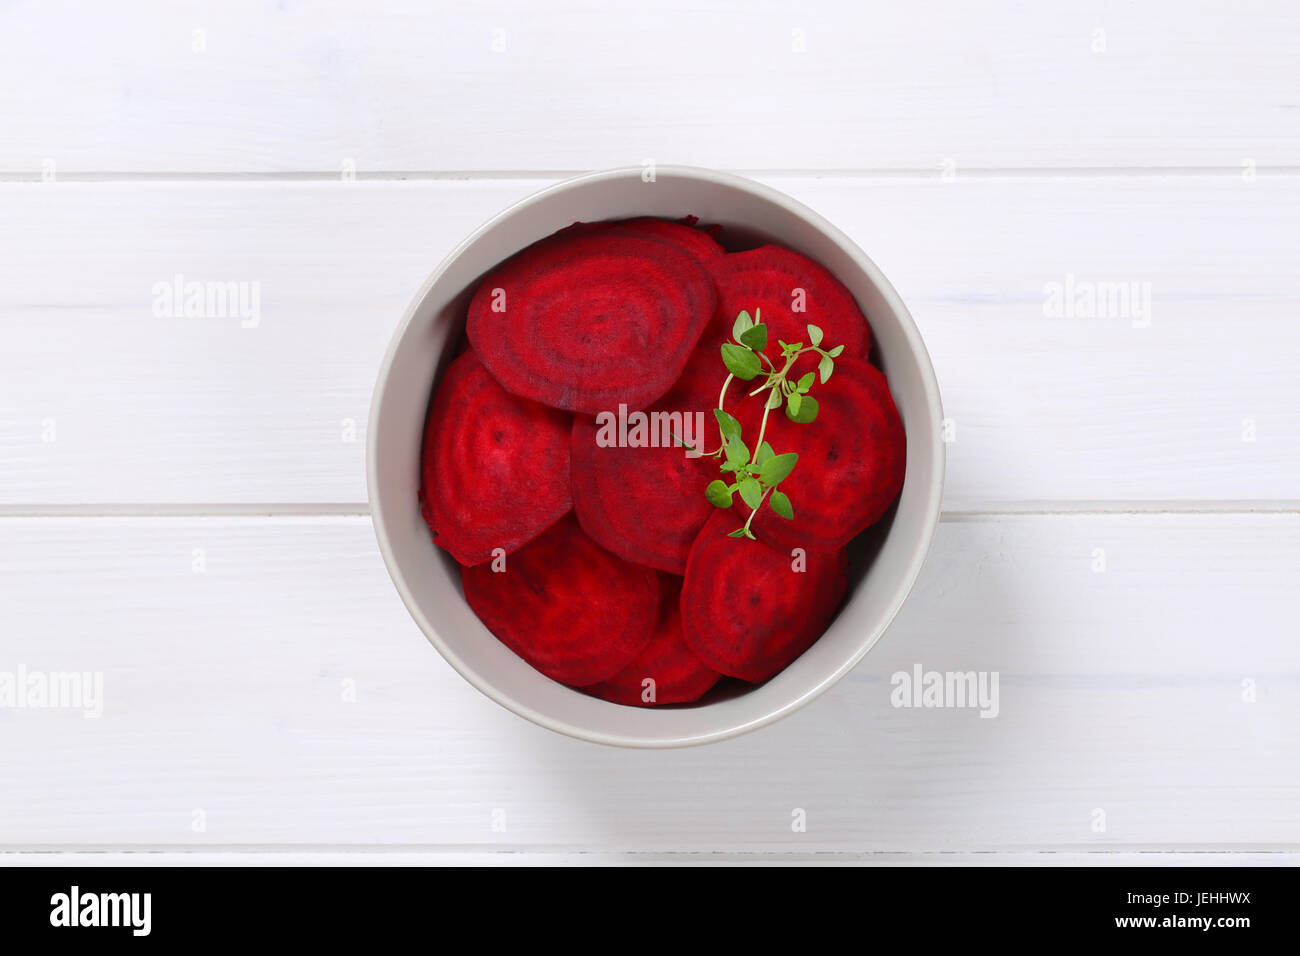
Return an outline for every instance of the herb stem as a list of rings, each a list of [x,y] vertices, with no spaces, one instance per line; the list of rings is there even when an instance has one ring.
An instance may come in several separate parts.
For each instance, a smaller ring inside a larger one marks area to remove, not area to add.
[[[761,448],[764,441],[766,427],[771,409],[765,402],[765,406],[761,424],[758,442],[755,449],[751,463],[756,462],[758,451]]]
[[[675,433],[671,436],[679,445],[696,454],[700,457],[712,457],[723,451],[724,446],[720,445],[718,448],[711,452],[698,451],[694,446]]]
[[[772,488],[768,488],[764,490],[758,506],[752,510],[743,528],[748,532],[751,527],[753,519],[772,490]]]

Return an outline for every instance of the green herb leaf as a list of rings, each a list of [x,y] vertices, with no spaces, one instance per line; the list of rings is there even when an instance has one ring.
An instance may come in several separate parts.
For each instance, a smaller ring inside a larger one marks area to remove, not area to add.
[[[818,370],[821,383],[824,384],[828,381],[832,374],[834,369],[834,361],[828,354],[822,357],[819,363]]]
[[[741,337],[745,331],[753,327],[754,322],[747,311],[741,311],[737,317],[733,325],[733,337],[737,342],[741,341]]]
[[[832,358],[837,357],[842,353],[844,349],[844,345],[840,345],[831,349],[828,353]]]
[[[736,378],[746,381],[751,380],[757,376],[761,370],[760,361],[755,353],[748,348],[730,343],[721,345],[722,358],[727,368]]]
[[[747,330],[740,336],[739,341],[744,345],[756,351],[761,351],[766,348],[767,342],[767,333],[766,326],[762,324],[758,324]]]
[[[727,441],[741,438],[741,426],[738,420],[728,413],[721,409],[714,409],[714,413],[717,420],[722,437]]]
[[[756,452],[754,461],[756,465],[761,467],[766,461],[774,457],[774,451],[771,445],[767,441],[763,441]]]
[[[731,507],[733,502],[732,495],[725,482],[718,480],[713,480],[707,487],[705,492],[707,500],[716,507],[721,508]]]
[[[775,486],[785,479],[791,473],[798,461],[798,453],[790,452],[779,455],[776,455],[764,462],[759,468],[759,476],[764,483],[770,486]]]
[[[793,520],[793,509],[788,497],[783,492],[777,491],[773,491],[770,497],[770,504],[773,511],[780,516],[788,520]]]
[[[729,533],[727,537],[738,538],[749,536],[746,527],[741,527]]]
[[[757,509],[762,502],[763,494],[762,486],[756,479],[749,477],[740,481],[739,490],[742,500],[752,509]]]
[[[798,423],[810,423],[816,419],[819,408],[817,400],[810,395],[802,396],[802,400],[797,411],[792,412],[789,405],[786,410],[787,417]]]
[[[738,466],[742,466],[748,463],[750,459],[750,452],[744,442],[738,438],[733,440],[729,440],[726,445],[726,453],[728,461]]]
[[[821,328],[815,325],[809,324],[807,328],[810,344],[815,347],[820,345],[823,339],[823,332]]]
[[[796,391],[790,393],[787,397],[787,413],[791,419],[796,420],[802,405],[803,396]]]
[[[769,389],[768,397],[766,401],[766,408],[771,409],[779,408],[782,403],[783,399],[782,390],[776,386]]]
[[[804,375],[799,379],[796,387],[798,392],[803,393],[807,393],[813,384],[815,377],[815,373],[809,372]]]

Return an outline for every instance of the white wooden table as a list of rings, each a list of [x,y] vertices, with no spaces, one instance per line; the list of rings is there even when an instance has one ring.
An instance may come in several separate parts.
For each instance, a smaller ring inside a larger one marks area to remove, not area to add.
[[[9,863],[49,849],[91,860],[614,860],[691,853],[946,862],[1289,862],[1300,849],[1300,108],[1299,8],[1283,0],[1227,4],[740,3],[686,0],[602,10],[589,3],[314,3],[231,0],[218,4],[7,3],[0,16],[0,669],[102,672],[103,717],[62,709],[0,709],[0,844]],[[574,171],[648,161],[732,168],[793,194],[842,227],[878,262],[909,304],[931,350],[952,429],[944,518],[922,579],[892,630],[845,682],[796,716],[738,741],[680,752],[626,752],[579,743],[533,727],[478,695],[437,656],[404,611],[380,561],[367,512],[362,459],[371,386],[393,326],[422,279],[467,232],[510,202]],[[1001,673],[1001,714],[892,708],[889,675],[914,666]],[[153,287],[175,278],[257,284],[259,320],[155,316]],[[1151,296],[1146,318],[1113,306],[1054,316],[1052,284],[1136,283]],[[806,810],[807,832],[791,831],[793,809]]]

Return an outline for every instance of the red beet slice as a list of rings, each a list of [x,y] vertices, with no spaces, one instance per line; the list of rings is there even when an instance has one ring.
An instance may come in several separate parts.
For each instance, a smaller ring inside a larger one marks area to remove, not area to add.
[[[810,344],[807,325],[818,325],[824,332],[823,347],[829,349],[842,344],[846,355],[867,358],[870,345],[870,326],[849,291],[824,267],[800,254],[772,244],[752,250],[726,255],[707,264],[717,290],[717,307],[713,319],[705,333],[704,340],[715,342],[732,341],[732,328],[738,314],[744,310],[768,327],[766,354],[775,360],[781,352],[778,342]],[[800,369],[806,363],[817,364],[815,352],[800,359]]]
[[[688,216],[680,220],[670,220],[647,216],[628,219],[597,222],[575,222],[556,234],[604,232],[637,234],[663,240],[679,246],[703,262],[723,256],[726,252],[714,239],[711,231],[696,227],[698,217]]]
[[[811,394],[820,403],[817,419],[804,425],[790,421],[781,409],[770,413],[765,437],[777,453],[796,452],[800,455],[793,471],[779,487],[791,500],[794,516],[790,521],[773,513],[768,502],[763,504],[751,527],[758,539],[781,549],[797,547],[828,549],[840,548],[879,519],[901,493],[906,463],[906,440],[903,426],[883,374],[869,362],[844,356],[837,359],[829,382],[813,384]],[[751,398],[741,415],[743,433],[757,438],[762,412],[760,404]],[[738,502],[735,512],[747,519],[750,509]]]
[[[611,702],[633,706],[656,706],[665,704],[690,702],[700,699],[722,676],[704,664],[689,648],[684,640],[680,607],[681,579],[665,575],[662,581],[661,613],[655,633],[646,647],[634,660],[610,679],[584,688],[587,693]]]
[[[799,557],[757,541],[727,536],[738,524],[735,511],[721,511],[709,520],[690,553],[681,601],[685,642],[706,665],[722,673],[756,683],[772,677],[799,656],[824,632],[847,590],[847,562],[845,550],[808,551]]]
[[[467,332],[486,369],[510,392],[554,407],[591,414],[614,409],[621,403],[640,410],[663,395],[675,383],[712,313],[716,299],[710,278],[698,259],[675,244],[639,235],[569,232],[537,242],[503,264],[483,281],[469,305]]]
[[[661,601],[659,574],[652,569],[625,562],[599,547],[584,533],[570,513],[514,555],[506,558],[504,570],[493,571],[494,562],[461,569],[466,601],[493,634],[537,670],[561,683],[582,687],[610,678],[624,668],[643,650],[655,632]]]
[[[510,394],[491,377],[471,350],[454,359],[440,381],[427,422],[422,465],[422,512],[438,543],[465,566],[487,561],[497,547],[509,554],[526,544],[570,509],[570,415]]]
[[[687,557],[697,534],[714,509],[703,495],[708,483],[719,475],[716,459],[687,457],[685,448],[673,444],[673,434],[685,439],[698,449],[717,447],[719,437],[713,412],[726,371],[714,348],[700,348],[692,355],[680,379],[666,395],[644,412],[603,413],[595,419],[575,417],[572,433],[572,491],[575,511],[584,530],[599,544],[622,558],[675,574],[684,574]]]
[[[611,230],[630,232],[661,239],[681,247],[703,262],[724,256],[725,251],[708,232],[694,227],[695,217],[688,217],[688,221],[673,221],[651,217],[640,217],[610,223]]]

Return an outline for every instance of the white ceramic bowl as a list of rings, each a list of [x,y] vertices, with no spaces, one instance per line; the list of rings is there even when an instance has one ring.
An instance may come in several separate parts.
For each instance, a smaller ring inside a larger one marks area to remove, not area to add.
[[[458,246],[422,285],[395,332],[377,379],[368,430],[367,471],[370,504],[380,549],[403,602],[433,645],[472,685],[503,706],[544,727],[585,740],[632,747],[674,747],[724,739],[764,726],[804,705],[842,678],[875,644],[895,616],[917,578],[938,521],[945,458],[940,397],[930,359],[906,307],[879,269],[850,239],[816,213],[775,190],[739,176],[700,168],[659,166],[650,183],[640,167],[585,174],[540,191],[498,214]],[[724,227],[724,242],[750,246],[773,240],[821,262],[847,286],[871,321],[874,358],[886,375],[907,433],[907,472],[901,498],[892,513],[855,543],[850,595],[828,631],[790,666],[761,686],[716,692],[697,705],[656,709],[626,707],[595,699],[545,678],[493,637],[465,603],[454,559],[433,544],[417,500],[423,432],[431,392],[460,337],[468,301],[480,279],[509,255],[573,222],[622,218],[642,215],[676,218],[691,214]]]

